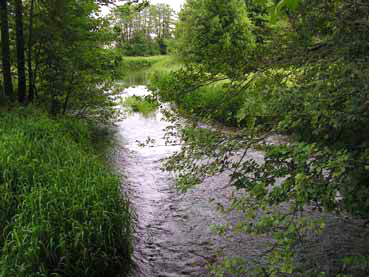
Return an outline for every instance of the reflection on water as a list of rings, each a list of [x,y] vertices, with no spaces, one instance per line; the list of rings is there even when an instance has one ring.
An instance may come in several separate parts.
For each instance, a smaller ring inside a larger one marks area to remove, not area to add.
[[[179,150],[181,146],[165,146],[163,129],[169,125],[159,111],[152,117],[148,118],[136,113],[131,115],[119,124],[118,138],[120,143],[116,160],[119,169],[125,178],[125,189],[137,214],[137,225],[135,239],[134,260],[137,266],[134,276],[209,276],[206,266],[215,260],[219,249],[224,249],[226,254],[232,256],[237,255],[244,256],[256,254],[258,242],[254,238],[245,236],[228,238],[216,236],[210,230],[211,224],[225,223],[225,216],[216,211],[215,203],[209,201],[210,198],[215,199],[219,202],[226,204],[231,193],[230,189],[223,189],[229,178],[225,175],[210,178],[201,185],[184,194],[176,192],[173,175],[160,170],[160,160],[174,152]],[[126,89],[124,95],[131,95],[143,96],[150,92],[143,86]],[[145,141],[149,137],[155,140],[157,146],[143,148],[138,146],[137,141]],[[231,215],[226,220],[231,220],[240,215]]]

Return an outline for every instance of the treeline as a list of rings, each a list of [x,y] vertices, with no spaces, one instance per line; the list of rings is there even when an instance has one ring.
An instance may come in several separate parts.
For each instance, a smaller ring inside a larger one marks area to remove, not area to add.
[[[175,25],[175,20],[176,16],[174,10],[167,4],[157,4],[155,5],[150,5],[143,9],[137,9],[137,7],[133,5],[125,5],[116,7],[113,11],[112,22],[116,38],[116,47],[120,49],[122,54],[128,56],[148,56],[168,53],[168,45],[173,37],[173,33]]]
[[[205,178],[224,172],[230,172],[231,184],[240,192],[233,197],[232,208],[241,211],[246,216],[235,225],[218,227],[219,233],[235,232],[270,235],[274,239],[262,256],[252,255],[246,259],[224,259],[224,264],[212,268],[215,274],[231,273],[240,276],[275,276],[280,275],[307,276],[367,275],[369,254],[366,246],[354,248],[354,241],[327,242],[325,235],[335,229],[328,224],[331,213],[351,216],[354,229],[366,232],[363,224],[369,217],[369,158],[368,96],[369,72],[369,2],[364,0],[283,0],[279,1],[259,0],[240,0],[218,1],[187,0],[180,14],[176,30],[176,52],[186,66],[172,73],[157,74],[152,82],[162,100],[175,101],[179,111],[192,114],[195,119],[217,121],[240,128],[235,134],[224,134],[201,128],[185,127],[179,134],[186,143],[180,152],[171,157],[165,166],[179,175],[179,186],[184,190],[200,182]],[[289,143],[268,143],[268,137],[275,133],[288,135]],[[262,161],[249,156],[257,148],[265,152]],[[310,240],[313,236],[321,239],[319,247]],[[241,153],[240,157],[234,158],[235,153]]]
[[[15,103],[16,98],[20,104],[32,103],[48,110],[52,115],[64,114],[68,111],[86,114],[98,113],[102,115],[105,111],[110,109],[109,99],[106,93],[106,88],[110,86],[116,72],[118,59],[113,50],[107,49],[113,38],[107,21],[97,16],[99,12],[99,4],[105,2],[91,0],[82,2],[73,0],[64,1],[60,0],[42,1],[33,0],[21,1],[5,1],[1,2],[1,21],[2,69],[3,79],[0,83],[2,102],[6,101]]]

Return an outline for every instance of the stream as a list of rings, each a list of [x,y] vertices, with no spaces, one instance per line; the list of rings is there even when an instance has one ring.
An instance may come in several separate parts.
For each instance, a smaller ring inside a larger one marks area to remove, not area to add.
[[[259,245],[262,241],[244,235],[240,236],[217,236],[211,232],[211,225],[224,223],[229,220],[234,222],[240,215],[236,214],[224,215],[216,210],[216,203],[227,205],[232,192],[230,188],[225,188],[228,178],[224,175],[208,178],[204,183],[185,193],[176,192],[174,176],[170,173],[161,171],[161,160],[176,151],[180,150],[180,146],[166,146],[163,138],[164,134],[163,129],[171,124],[164,120],[161,113],[158,111],[149,117],[145,117],[135,112],[118,124],[118,145],[116,163],[118,169],[124,178],[124,188],[129,198],[137,217],[133,257],[136,269],[132,276],[137,277],[146,276],[150,277],[189,276],[211,276],[208,270],[208,265],[220,259],[225,255],[246,257],[255,255],[261,252]],[[124,95],[133,95],[142,96],[150,93],[143,85],[126,89]],[[155,139],[156,143],[154,147],[140,147],[136,141],[146,141],[147,137]],[[259,152],[254,152],[255,158],[263,158]],[[215,199],[212,203],[209,199]]]

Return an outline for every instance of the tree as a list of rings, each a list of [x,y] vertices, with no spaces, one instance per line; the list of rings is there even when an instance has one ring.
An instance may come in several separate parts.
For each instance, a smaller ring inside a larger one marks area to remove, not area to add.
[[[179,15],[179,22],[177,25],[176,35],[178,42],[177,48],[181,57],[187,62],[191,62],[200,63],[205,66],[207,71],[215,74],[219,73],[223,73],[232,78],[237,78],[243,76],[244,67],[247,63],[247,58],[255,46],[255,38],[252,32],[253,27],[247,16],[246,9],[244,2],[239,0],[223,1],[207,0],[203,1],[197,0],[188,0]]]
[[[33,24],[34,10],[35,0],[31,0],[30,5],[29,17],[28,42],[28,80],[29,84],[28,89],[29,87],[28,96],[28,102],[33,102],[34,96],[34,77],[32,65],[32,61],[33,37]]]
[[[57,0],[47,1],[23,0],[7,1],[0,1],[1,15],[1,37],[4,84],[4,91],[7,96],[13,95],[11,68],[18,68],[18,86],[17,95],[19,102],[25,103],[26,99],[25,52],[27,53],[28,86],[27,101],[47,109],[55,115],[68,111],[72,105],[76,113],[80,109],[94,113],[104,111],[104,107],[112,112],[108,94],[103,94],[104,89],[111,85],[113,77],[119,63],[119,59],[112,49],[105,47],[111,44],[111,35],[107,21],[98,16],[100,5],[114,4],[115,1],[95,0],[83,1],[69,0],[65,1]],[[8,6],[11,2],[15,12],[15,17],[10,18],[10,26],[14,26],[15,36],[9,36],[8,15]],[[126,1],[134,3],[139,8],[143,8],[147,5],[147,1]],[[11,63],[10,57],[17,56],[16,63]],[[87,91],[91,92],[91,97],[86,97]],[[94,108],[86,108],[91,104]],[[90,64],[96,62],[96,67]],[[78,80],[75,74],[80,74]],[[28,35],[28,41],[24,41]]]
[[[17,53],[18,75],[18,99],[20,103],[24,103],[26,98],[26,87],[25,64],[24,44],[23,25],[23,11],[22,0],[16,0],[16,39]]]
[[[117,46],[122,50],[124,55],[133,56],[138,55],[142,56],[162,54],[167,54],[167,47],[166,43],[168,39],[171,39],[172,34],[173,18],[174,12],[168,4],[162,4],[152,5],[141,10],[139,7],[127,4],[117,7],[113,12],[113,16],[112,20],[114,25],[114,30],[117,34]]]
[[[2,57],[3,68],[4,88],[4,92],[6,96],[11,97],[12,97],[13,91],[11,73],[10,52],[9,41],[9,37],[8,16],[7,1],[5,0],[1,0],[0,3],[1,30]]]

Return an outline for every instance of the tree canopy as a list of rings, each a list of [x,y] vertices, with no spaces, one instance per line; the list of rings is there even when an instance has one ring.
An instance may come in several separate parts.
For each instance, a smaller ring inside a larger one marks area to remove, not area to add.
[[[206,67],[206,71],[213,73],[223,73],[238,76],[243,75],[243,68],[245,64],[245,59],[255,46],[255,39],[252,32],[253,26],[247,16],[246,8],[244,2],[239,0],[223,1],[205,0],[207,1],[194,1],[186,1],[185,4],[179,15],[179,22],[177,25],[176,34],[178,42],[177,48],[180,55],[185,61],[195,62],[200,63]]]

